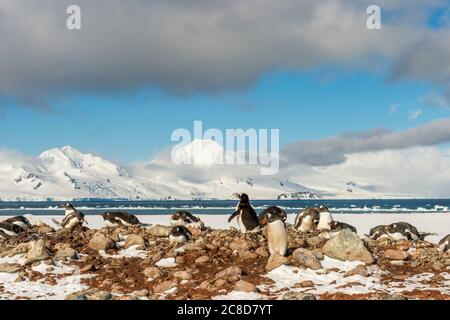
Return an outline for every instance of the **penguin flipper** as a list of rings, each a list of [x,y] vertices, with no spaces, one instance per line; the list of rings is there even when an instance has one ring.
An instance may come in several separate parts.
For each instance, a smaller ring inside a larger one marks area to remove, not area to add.
[[[424,237],[433,236],[437,236],[437,234],[436,233],[424,232],[419,232],[419,238],[420,240],[424,240],[426,238]]]
[[[149,223],[140,223],[140,227],[141,226],[145,228],[153,226],[153,224]]]
[[[230,223],[239,213],[239,211],[235,211],[228,219],[228,223]]]
[[[62,223],[56,220],[57,219],[52,219],[52,220],[56,225],[61,226],[62,226]]]

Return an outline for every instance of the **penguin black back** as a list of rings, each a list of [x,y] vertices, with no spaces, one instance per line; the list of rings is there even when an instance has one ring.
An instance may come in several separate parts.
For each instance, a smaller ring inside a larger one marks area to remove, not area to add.
[[[258,218],[260,222],[264,220],[267,216],[269,214],[278,215],[284,222],[287,218],[287,215],[285,211],[280,208],[276,206],[270,206],[262,211],[258,216]]]
[[[238,222],[242,232],[255,231],[259,230],[260,223],[257,215],[250,203],[248,195],[244,193],[239,195],[240,200],[235,212],[229,217],[228,222],[232,222],[233,218],[238,217]]]

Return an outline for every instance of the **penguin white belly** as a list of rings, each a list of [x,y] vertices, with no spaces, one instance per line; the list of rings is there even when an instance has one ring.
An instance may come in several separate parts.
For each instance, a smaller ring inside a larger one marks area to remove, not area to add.
[[[171,219],[170,223],[172,224],[170,225],[175,227],[178,226],[184,226],[185,224],[185,223],[182,219],[176,220]]]
[[[67,216],[75,212],[75,210],[71,210],[73,209],[69,210],[65,210],[65,216]]]
[[[247,230],[242,220],[242,209],[239,213],[238,218],[238,224],[242,233],[246,233],[247,231]]]
[[[298,230],[301,232],[309,232],[314,230],[315,228],[314,223],[311,218],[310,216],[305,216],[307,217],[304,217]]]
[[[72,218],[65,226],[65,228],[71,229],[72,228],[78,224],[80,224],[80,221],[76,218]]]
[[[343,230],[338,230],[340,231],[330,231],[330,237],[333,238],[337,236],[338,234],[339,236],[339,233]]]
[[[202,230],[204,227],[204,223],[201,221],[197,221],[199,222],[194,222],[187,224],[187,227],[193,227],[191,228]]]
[[[412,230],[406,229],[404,230],[406,231],[404,232],[409,233],[410,236],[413,241],[415,241],[419,240],[419,238],[416,234],[416,233],[410,231]]]
[[[405,240],[407,240],[407,236],[406,236],[399,232],[395,232],[397,233],[388,233],[389,238],[394,241]]]
[[[331,213],[327,212],[321,212],[320,215],[319,224],[318,222],[317,229],[320,230],[331,230],[329,223],[331,223],[333,220]]]
[[[18,235],[16,233],[9,230],[0,228],[0,231],[3,231],[6,235],[10,236],[14,236]]]
[[[28,225],[21,221],[17,221],[12,223],[14,224],[24,229],[24,230],[28,229]]]
[[[286,254],[288,237],[285,226],[283,222],[278,220],[270,223],[268,227],[268,241],[269,251],[271,255],[277,253],[283,256]]]
[[[105,220],[104,223],[107,227],[116,227],[117,225],[117,223],[114,223],[109,220]]]
[[[185,236],[184,235],[176,236],[170,235],[169,238],[171,242],[176,242],[178,243],[187,242],[187,240]]]
[[[125,226],[131,226],[133,225],[128,222],[120,218],[116,217],[115,219],[116,221],[120,221],[120,223],[121,223]]]

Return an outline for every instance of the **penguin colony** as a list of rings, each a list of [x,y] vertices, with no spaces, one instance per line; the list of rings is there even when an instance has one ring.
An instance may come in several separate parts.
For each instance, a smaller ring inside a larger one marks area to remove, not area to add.
[[[236,209],[228,219],[228,224],[236,217],[241,233],[266,232],[270,254],[286,255],[288,244],[288,237],[286,221],[288,216],[284,210],[276,206],[271,206],[261,211],[258,215],[251,205],[247,193],[236,194],[239,199]],[[316,231],[327,232],[332,238],[346,229],[356,233],[356,228],[348,224],[334,220],[328,207],[322,206],[307,208],[297,214],[293,226],[297,231],[305,233]],[[398,222],[387,225],[380,225],[371,229],[367,237],[374,240],[386,238],[395,241],[404,240],[417,241],[433,234],[420,232],[412,225],[406,222]],[[169,238],[173,243],[186,242],[192,239],[191,229],[205,229],[202,221],[184,209],[173,214],[170,219],[172,227]],[[33,226],[25,216],[16,216],[0,222],[0,238],[7,239],[14,237]],[[106,212],[101,215],[107,227],[134,226],[148,227],[152,224],[145,224],[140,222],[137,217],[126,212]],[[60,221],[53,219],[54,223],[63,228],[71,229],[77,226],[83,226],[86,222],[84,213],[77,210],[72,204],[68,203],[60,206],[65,211],[64,218]],[[446,235],[438,244],[440,251],[447,252],[450,248],[450,235]]]

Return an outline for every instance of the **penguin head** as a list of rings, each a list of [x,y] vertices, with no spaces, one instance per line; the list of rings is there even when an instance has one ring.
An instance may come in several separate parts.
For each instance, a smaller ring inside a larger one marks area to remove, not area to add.
[[[385,226],[385,230],[390,233],[395,233],[397,230],[397,224],[393,223],[395,224],[392,224]]]
[[[101,214],[101,215],[105,221],[106,219],[107,221],[108,214],[109,213],[104,212],[106,213]]]
[[[181,217],[181,213],[179,212],[177,212],[173,214],[171,218],[173,220],[179,220]]]
[[[269,212],[273,214],[278,215],[282,220],[286,220],[287,219],[287,215],[285,211],[282,209],[276,206],[275,206],[268,208],[270,209]]]
[[[66,210],[75,210],[74,206],[72,204],[68,203],[64,204],[63,203],[60,207],[65,209]]]
[[[176,226],[172,228],[171,233],[172,236],[179,236],[183,235],[188,239],[190,239],[192,236],[191,232],[186,227],[182,226]]]
[[[278,214],[268,212],[262,220],[260,224],[262,225],[260,226],[264,226],[266,225],[279,220],[283,221],[282,217]]]
[[[17,234],[22,233],[20,232],[24,232],[24,229],[21,227],[15,224],[13,224],[12,227],[12,231]]]
[[[241,193],[239,197],[240,201],[240,203],[249,203],[249,196],[245,193]]]
[[[172,228],[171,233],[173,235],[180,236],[178,235],[183,235],[185,232],[185,228],[182,226],[177,226]]]
[[[185,222],[188,223],[192,222],[196,222],[197,220],[192,214],[187,211],[178,211],[176,214],[179,216],[173,220],[181,219]]]
[[[328,207],[324,205],[320,205],[318,209],[320,213],[321,212],[329,212],[329,208]]]
[[[332,230],[336,229],[339,225],[339,222],[335,221],[332,221],[328,223],[331,229]]]
[[[32,225],[30,221],[25,217],[23,217],[23,222],[29,227],[33,226]]]

